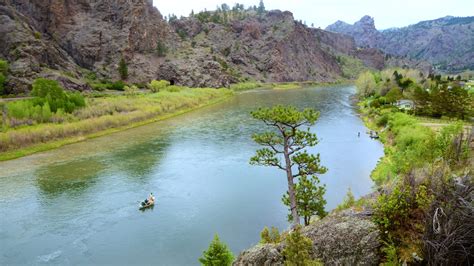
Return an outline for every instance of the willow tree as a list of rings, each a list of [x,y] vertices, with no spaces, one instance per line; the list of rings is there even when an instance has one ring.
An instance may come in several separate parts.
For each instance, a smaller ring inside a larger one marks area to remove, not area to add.
[[[310,126],[314,125],[319,117],[319,112],[309,108],[301,111],[292,106],[283,106],[279,105],[271,108],[259,108],[258,110],[251,112],[252,117],[261,121],[273,130],[252,135],[253,141],[265,147],[256,151],[256,155],[249,160],[252,165],[258,165],[275,167],[285,172],[288,185],[288,198],[293,225],[296,226],[300,223],[295,187],[295,182],[300,177],[326,173],[326,169],[320,165],[320,158],[319,154],[314,155],[307,152],[305,148],[317,145],[318,141],[316,134],[310,132]]]

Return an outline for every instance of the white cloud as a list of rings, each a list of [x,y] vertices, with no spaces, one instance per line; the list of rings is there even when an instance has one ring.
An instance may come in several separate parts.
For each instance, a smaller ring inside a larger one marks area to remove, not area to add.
[[[474,0],[453,0],[449,1],[441,0],[403,0],[393,1],[371,0],[297,0],[290,1],[283,0],[265,0],[266,9],[274,9],[287,10],[293,12],[295,19],[306,21],[309,26],[312,23],[323,28],[332,23],[338,20],[345,21],[349,23],[353,23],[365,15],[369,15],[375,18],[376,28],[383,29],[393,27],[401,27],[416,23],[420,21],[434,19],[448,15],[457,16],[471,16],[474,9]],[[193,9],[196,12],[206,9],[213,10],[219,5],[225,2],[232,6],[237,2],[246,5],[244,6],[258,5],[259,0],[246,0],[234,1],[214,0],[201,0],[197,1],[185,0],[154,0],[154,4],[160,11],[165,16],[172,13],[181,16],[188,16]]]

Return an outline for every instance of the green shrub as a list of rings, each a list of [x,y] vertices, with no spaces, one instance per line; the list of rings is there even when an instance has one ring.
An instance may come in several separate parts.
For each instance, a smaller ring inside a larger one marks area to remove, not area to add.
[[[205,266],[228,266],[232,264],[234,257],[232,253],[225,243],[221,242],[217,234],[216,234],[209,247],[208,250],[204,251],[202,257],[198,259],[200,263]]]
[[[152,80],[149,85],[150,90],[155,93],[160,91],[160,90],[164,89],[169,86],[170,86],[170,82],[165,80],[159,80],[161,81],[153,80]]]
[[[268,228],[269,227],[264,227],[264,228],[261,233],[261,239],[260,243],[265,244],[276,244],[281,242],[281,237],[278,228],[272,226],[270,231]]]
[[[311,259],[312,242],[309,238],[305,237],[301,234],[301,227],[299,226],[294,228],[285,239],[286,245],[282,253],[285,261],[285,265],[294,266],[319,265],[320,263]]]
[[[132,96],[137,95],[139,91],[138,87],[134,85],[130,86],[126,86],[124,87],[125,95]]]
[[[113,83],[108,86],[111,90],[123,91],[125,86],[126,86],[126,83],[120,80],[118,81],[117,81]]]
[[[79,93],[66,93],[57,81],[42,78],[38,78],[33,82],[31,95],[37,97],[34,101],[33,99],[34,105],[39,105],[43,106],[47,102],[52,112],[56,112],[60,108],[64,110],[68,113],[72,112],[76,109],[85,106],[85,101],[83,96]]]

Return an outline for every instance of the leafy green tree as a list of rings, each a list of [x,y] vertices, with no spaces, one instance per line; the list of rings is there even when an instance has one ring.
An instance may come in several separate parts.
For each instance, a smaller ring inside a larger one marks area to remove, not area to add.
[[[120,76],[122,80],[126,80],[128,77],[128,66],[124,58],[125,57],[122,57],[119,63],[118,71],[119,71]]]
[[[325,190],[326,192],[325,186],[320,186],[319,184],[320,182],[318,177],[314,175],[309,178],[305,175],[300,177],[299,182],[295,184],[295,188],[297,203],[297,208],[298,214],[304,218],[304,224],[309,225],[312,216],[316,215],[320,218],[326,217],[327,213],[324,209],[326,202],[324,198]],[[282,199],[285,205],[290,206],[289,194],[287,193]],[[291,212],[287,218],[291,221],[293,217],[292,217]]]
[[[292,266],[298,266],[317,265],[317,262],[313,261],[310,256],[312,248],[312,242],[309,238],[305,237],[301,234],[301,227],[297,226],[286,238],[286,245],[282,253],[284,257],[285,261],[285,265]]]
[[[234,258],[233,254],[229,249],[226,244],[221,242],[217,234],[216,234],[209,247],[208,250],[204,251],[202,257],[198,259],[200,263],[205,266],[226,266],[231,265]]]
[[[402,92],[399,88],[395,87],[393,87],[386,95],[385,97],[387,102],[392,104],[403,98],[403,96]]]
[[[365,72],[360,75],[356,81],[356,85],[358,92],[358,94],[364,97],[367,97],[375,94],[377,85],[374,76],[371,72]]]
[[[252,117],[261,121],[266,125],[272,128],[272,131],[254,134],[252,137],[254,141],[265,147],[256,151],[256,155],[250,159],[250,164],[254,165],[271,166],[279,169],[285,171],[288,185],[288,197],[290,209],[293,220],[293,226],[299,225],[300,221],[298,210],[294,181],[299,177],[325,173],[328,170],[320,165],[320,155],[309,154],[305,149],[317,145],[318,141],[316,134],[310,132],[309,126],[314,125],[319,116],[319,112],[309,108],[299,112],[295,107],[279,105],[271,108],[259,108],[258,110],[251,112]],[[307,125],[306,131],[300,128]],[[279,159],[283,156],[284,162]]]

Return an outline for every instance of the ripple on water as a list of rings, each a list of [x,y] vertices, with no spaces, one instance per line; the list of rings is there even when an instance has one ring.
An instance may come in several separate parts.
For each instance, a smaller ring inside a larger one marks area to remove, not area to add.
[[[40,262],[47,263],[51,262],[57,258],[61,256],[62,252],[61,250],[57,250],[49,254],[38,256],[38,261]]]

